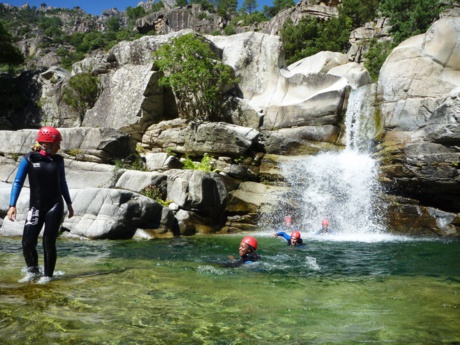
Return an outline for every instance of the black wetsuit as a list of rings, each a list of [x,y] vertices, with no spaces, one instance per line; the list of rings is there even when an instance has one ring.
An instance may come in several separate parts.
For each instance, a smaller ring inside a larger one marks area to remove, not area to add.
[[[24,156],[21,161],[18,170],[12,189],[10,201],[10,205],[15,206],[26,177],[28,174],[30,189],[30,195],[29,210],[24,228],[22,243],[23,249],[23,254],[30,273],[38,273],[38,267],[37,240],[44,223],[45,225],[43,236],[44,265],[45,269],[44,276],[53,277],[57,257],[56,248],[56,240],[60,226],[63,219],[64,211],[63,196],[67,204],[71,203],[68,187],[65,179],[64,162],[63,157],[59,155],[44,155],[40,153],[33,152]]]
[[[261,258],[260,257],[255,251],[246,254],[239,259],[239,260],[235,262],[226,263],[222,266],[227,267],[238,267],[246,263],[251,263],[256,261]]]

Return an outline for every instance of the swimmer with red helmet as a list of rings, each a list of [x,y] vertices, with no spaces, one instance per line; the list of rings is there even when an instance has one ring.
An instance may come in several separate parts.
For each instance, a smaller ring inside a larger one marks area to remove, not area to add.
[[[299,230],[293,225],[292,224],[292,217],[290,216],[286,216],[285,218],[284,225],[280,226],[280,227],[277,232],[272,235],[275,237],[281,236],[286,239],[288,245],[296,246],[300,246],[303,245],[303,241],[301,238],[301,234]],[[290,235],[287,234],[286,229],[287,231],[291,230],[292,231]]]
[[[328,219],[323,219],[322,222],[322,228],[314,234],[317,235],[327,235],[336,234],[334,233],[336,232],[329,228],[329,223]]]
[[[224,267],[238,267],[244,264],[252,263],[256,261],[261,258],[256,251],[258,245],[257,241],[254,237],[250,236],[245,236],[242,240],[239,247],[239,254],[240,258],[238,261],[225,264]],[[229,259],[234,260],[234,257],[230,256]]]
[[[37,282],[41,284],[46,283],[52,279],[57,257],[56,242],[64,213],[64,199],[67,205],[69,219],[73,216],[74,212],[65,176],[64,161],[63,157],[57,154],[59,150],[62,137],[59,131],[53,127],[45,126],[40,129],[36,138],[37,144],[32,148],[32,152],[28,153],[21,159],[12,188],[7,216],[10,221],[16,221],[16,204],[27,176],[29,180],[30,190],[29,210],[24,227],[22,242],[22,248],[27,267],[27,275],[18,282],[29,282],[40,275],[40,270],[38,264],[37,242],[42,226],[45,225],[43,235],[44,269],[44,274]]]

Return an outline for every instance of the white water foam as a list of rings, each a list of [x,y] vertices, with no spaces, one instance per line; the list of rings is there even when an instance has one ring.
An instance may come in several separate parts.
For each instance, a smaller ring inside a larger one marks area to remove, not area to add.
[[[369,96],[364,88],[351,93],[346,116],[346,149],[340,152],[329,152],[321,153],[315,156],[306,156],[294,162],[285,163],[281,167],[288,182],[292,187],[292,194],[297,205],[301,205],[302,213],[297,223],[304,233],[314,233],[321,229],[321,219],[328,219],[330,228],[337,233],[336,238],[344,238],[339,234],[347,234],[347,240],[352,236],[356,239],[363,239],[363,234],[380,234],[385,231],[381,221],[381,207],[376,196],[379,190],[378,177],[378,164],[368,153],[369,142],[367,133],[362,133],[368,119],[361,120],[367,115],[362,113],[365,108],[363,105]]]

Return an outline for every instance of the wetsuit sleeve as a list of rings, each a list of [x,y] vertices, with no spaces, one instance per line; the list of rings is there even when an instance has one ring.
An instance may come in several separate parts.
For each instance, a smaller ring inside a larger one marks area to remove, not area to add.
[[[290,240],[290,236],[286,233],[282,231],[278,232],[277,231],[277,236],[281,236],[288,241]]]
[[[27,159],[23,157],[20,162],[16,176],[14,181],[13,184],[10,197],[10,206],[16,206],[17,201],[20,193],[24,184],[24,182],[28,173],[28,167],[29,167]]]
[[[64,162],[62,159],[62,163],[60,167],[60,184],[61,192],[64,198],[67,205],[71,204],[72,201],[71,200],[69,191],[66,179],[65,172]]]

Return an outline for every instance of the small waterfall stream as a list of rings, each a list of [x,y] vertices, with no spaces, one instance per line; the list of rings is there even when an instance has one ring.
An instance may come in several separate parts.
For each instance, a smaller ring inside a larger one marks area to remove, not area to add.
[[[311,233],[320,230],[322,219],[327,218],[332,229],[339,234],[374,234],[381,233],[384,229],[380,223],[380,216],[377,210],[376,196],[379,186],[377,179],[378,173],[377,163],[369,154],[369,141],[365,130],[371,113],[366,104],[369,94],[369,88],[364,87],[351,91],[345,120],[346,130],[346,148],[339,152],[331,152],[321,153],[315,156],[309,156],[282,166],[283,172],[292,188],[297,208],[301,205],[301,219],[297,219],[297,223],[303,228],[304,233]]]

